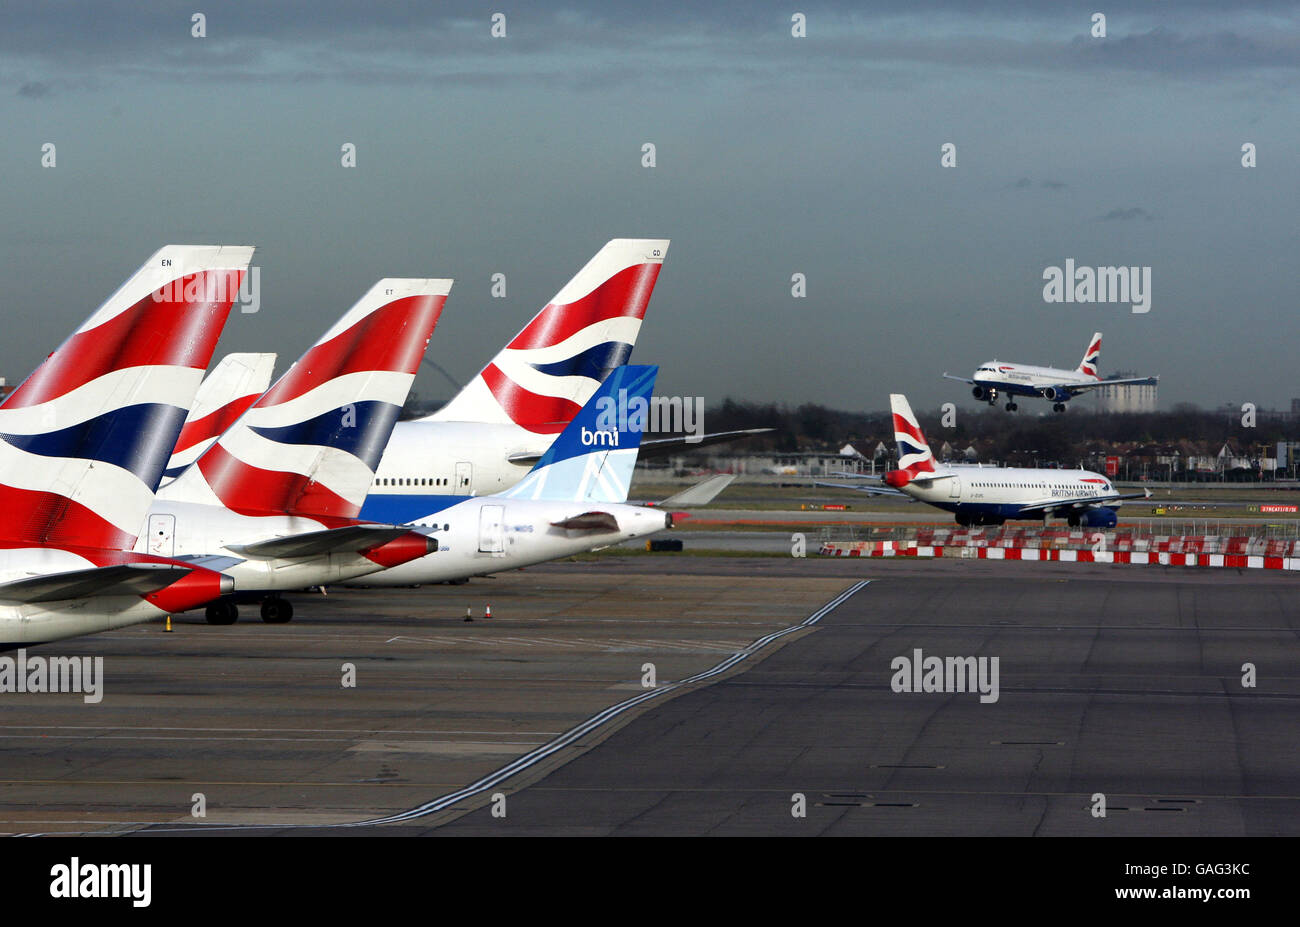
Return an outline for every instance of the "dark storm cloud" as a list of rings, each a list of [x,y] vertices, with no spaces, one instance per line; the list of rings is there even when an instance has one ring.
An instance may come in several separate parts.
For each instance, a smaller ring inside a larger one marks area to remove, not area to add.
[[[1174,8],[1113,9],[1104,40],[1090,37],[1088,15],[1047,3],[938,3],[919,10],[907,4],[882,4],[863,12],[851,4],[712,4],[570,3],[558,8],[498,4],[206,3],[186,2],[101,4],[82,2],[18,5],[3,13],[0,49],[67,74],[87,71],[123,77],[196,81],[351,81],[361,84],[439,82],[474,86],[543,80],[582,89],[651,70],[637,58],[653,54],[657,79],[676,82],[726,75],[742,78],[784,63],[789,78],[859,74],[866,68],[990,69],[1011,68],[1045,72],[1130,71],[1193,76],[1300,67],[1300,44],[1294,19],[1281,18],[1285,5],[1266,2],[1234,7],[1229,29],[1212,5],[1181,4]],[[809,38],[801,43],[788,40],[792,6],[807,14]],[[488,35],[490,16],[498,6],[507,14],[508,42],[493,42]],[[191,38],[191,17],[198,6],[206,16],[206,39]],[[615,58],[604,67],[592,57],[604,54]]]

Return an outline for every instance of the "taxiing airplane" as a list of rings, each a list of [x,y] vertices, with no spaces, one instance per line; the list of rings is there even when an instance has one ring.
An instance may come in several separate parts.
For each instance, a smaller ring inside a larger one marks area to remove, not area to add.
[[[644,416],[658,370],[658,366],[619,366],[609,375],[522,481],[500,494],[477,496],[370,494],[360,517],[427,527],[437,532],[438,552],[354,581],[347,585],[403,586],[450,581],[527,566],[649,535],[673,526],[672,512],[626,504],[644,426]]]
[[[1017,411],[1016,396],[1037,397],[1054,403],[1054,412],[1064,412],[1067,401],[1086,391],[1108,385],[1157,385],[1158,377],[1106,379],[1099,379],[1098,366],[1102,333],[1096,332],[1093,336],[1079,366],[1073,370],[1015,364],[993,360],[978,367],[970,378],[963,378],[944,373],[943,377],[972,385],[973,397],[995,405],[1000,394],[1006,395],[1006,411]]]
[[[1125,499],[1150,498],[1150,492],[1119,495],[1107,477],[1089,470],[989,467],[974,465],[938,465],[905,396],[891,393],[891,407],[900,467],[883,475],[884,485],[850,486],[843,484],[815,483],[823,487],[848,488],[873,494],[905,496],[954,513],[958,525],[1001,525],[1007,520],[1065,518],[1070,526],[1105,528],[1117,525],[1116,507]]]
[[[379,281],[182,474],[158,493],[136,550],[207,564],[234,578],[234,594],[207,605],[206,618],[212,624],[231,624],[238,618],[238,601],[260,601],[263,621],[282,624],[292,618],[292,604],[278,593],[346,580],[419,558],[438,548],[430,533],[399,524],[377,524],[356,518],[452,285],[447,279],[385,279]]]
[[[24,647],[149,621],[202,604],[232,589],[232,578],[198,564],[129,552],[241,285],[254,249],[247,247],[167,246],[158,251],[0,405],[0,637],[0,649]]]

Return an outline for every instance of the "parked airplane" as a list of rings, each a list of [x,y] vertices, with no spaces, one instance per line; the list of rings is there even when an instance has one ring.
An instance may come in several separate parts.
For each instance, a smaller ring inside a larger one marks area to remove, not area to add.
[[[954,513],[959,525],[999,525],[1008,520],[1065,518],[1070,526],[1113,527],[1117,524],[1116,506],[1124,499],[1151,497],[1149,492],[1119,495],[1108,478],[1088,470],[988,467],[973,465],[936,465],[935,458],[904,395],[891,393],[891,407],[900,467],[883,475],[885,486],[847,486],[842,484],[816,483],[822,487],[850,488],[872,494],[906,496]]]
[[[362,517],[435,529],[440,544],[437,553],[357,580],[348,585],[401,586],[447,581],[523,567],[648,535],[672,527],[673,515],[663,510],[625,504],[645,423],[636,410],[648,406],[658,366],[623,366],[614,370],[521,482],[501,494],[473,496],[371,494],[362,509]]]
[[[0,522],[0,649],[10,649],[123,627],[197,606],[232,588],[232,578],[200,565],[129,552],[245,275],[253,249],[245,247],[166,246],[158,251],[0,405],[0,502],[6,515]]]
[[[380,462],[372,495],[478,495],[506,490],[524,477],[612,371],[628,361],[670,242],[658,239],[616,239],[607,243],[455,398],[433,415],[398,423]]]
[[[192,409],[187,417],[164,473],[161,485],[169,483],[208,449],[269,387],[276,357],[275,353],[233,353],[224,357],[201,383]]]
[[[1020,396],[1039,397],[1054,403],[1054,412],[1064,412],[1066,402],[1085,391],[1108,385],[1156,385],[1159,377],[1109,379],[1104,381],[1098,377],[1098,364],[1101,345],[1102,333],[1096,332],[1093,336],[1079,366],[1073,370],[1013,364],[993,360],[978,367],[970,379],[944,373],[943,377],[972,385],[972,396],[993,405],[997,402],[999,394],[1006,394],[1006,411],[1017,411],[1018,405],[1013,397]]]
[[[157,496],[136,549],[164,556],[188,557],[219,568],[235,580],[234,595],[209,604],[205,615],[211,624],[230,624],[238,618],[237,601],[260,600],[263,621],[280,624],[291,619],[293,608],[278,592],[346,580],[421,557],[438,548],[436,540],[407,526],[366,522],[356,518],[450,289],[451,280],[383,279],[367,293],[227,431]]]

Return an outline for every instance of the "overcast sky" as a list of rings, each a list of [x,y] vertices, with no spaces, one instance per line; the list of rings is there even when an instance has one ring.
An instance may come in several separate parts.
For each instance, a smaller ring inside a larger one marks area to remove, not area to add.
[[[610,237],[668,237],[673,240],[633,360],[661,364],[660,392],[880,410],[897,390],[924,408],[950,399],[972,409],[965,387],[939,379],[992,358],[1074,367],[1094,329],[1105,332],[1101,368],[1161,375],[1160,402],[1287,404],[1300,393],[1296,273],[1300,263],[1300,16],[1294,3],[1130,3],[872,3],[691,3],[443,4],[228,3],[186,2],[0,4],[0,272],[5,302],[0,374],[17,383],[162,243],[257,244],[262,277],[262,311],[232,317],[220,350],[278,350],[284,368],[380,276],[451,276],[457,279],[429,356],[464,382]],[[1151,266],[1151,311],[1135,315],[1127,304],[1046,304],[1042,271],[1072,258],[1079,265]],[[451,385],[425,371],[415,387],[425,397],[448,397]],[[490,298],[490,276],[507,274],[508,299]],[[506,38],[490,37],[492,13],[506,14]],[[807,38],[791,37],[792,13],[805,13]],[[793,273],[807,275],[807,298],[791,297]],[[343,143],[357,145],[357,167],[340,166]],[[57,167],[41,168],[43,143],[56,144]],[[194,12],[206,14],[206,38],[190,37]],[[657,146],[657,167],[641,167],[644,142]],[[1106,14],[1106,38],[1092,37],[1094,11]],[[1256,145],[1258,167],[1241,166],[1244,143]],[[943,144],[955,144],[957,167],[940,166]]]

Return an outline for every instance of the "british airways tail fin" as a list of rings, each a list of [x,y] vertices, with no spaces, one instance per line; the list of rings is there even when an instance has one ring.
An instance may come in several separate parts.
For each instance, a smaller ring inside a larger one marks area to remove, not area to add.
[[[353,518],[358,514],[451,287],[449,279],[382,279],[227,430],[196,462],[159,493],[163,499],[218,505],[246,515],[280,514]]]
[[[916,479],[918,476],[935,472],[935,459],[908,402],[903,394],[890,394],[892,416],[899,461],[899,470],[904,471],[910,479]]]
[[[1098,368],[1102,336],[1102,332],[1095,332],[1092,337],[1087,350],[1077,369],[1078,372],[1096,379],[1099,378]]]
[[[652,365],[629,365],[615,368],[523,480],[500,496],[536,500],[601,503],[621,503],[626,501],[644,428],[648,420],[650,400],[659,367]]]
[[[442,409],[423,420],[515,424],[537,434],[558,434],[567,426],[613,369],[628,362],[670,241],[661,239],[615,239],[608,242],[489,364]]]
[[[169,483],[208,449],[269,387],[276,358],[275,353],[233,353],[225,356],[202,382],[165,470],[162,485]]]
[[[159,250],[24,381],[0,407],[0,535],[9,540],[41,545],[72,545],[110,549],[130,549],[145,518],[165,466],[251,261],[252,247],[170,245]]]

